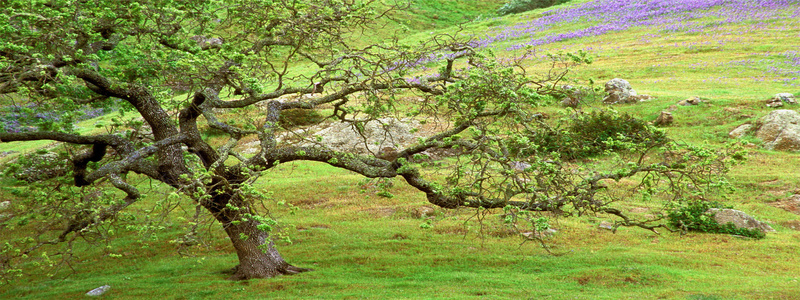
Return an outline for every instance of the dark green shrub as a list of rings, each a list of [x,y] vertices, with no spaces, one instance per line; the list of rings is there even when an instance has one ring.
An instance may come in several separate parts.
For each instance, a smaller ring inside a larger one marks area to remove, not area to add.
[[[300,109],[289,109],[287,110],[282,110],[279,119],[279,123],[282,127],[287,128],[298,126],[304,126],[313,125],[321,122],[326,118],[316,110]]]
[[[719,224],[708,210],[712,208],[731,208],[723,206],[720,202],[697,200],[683,203],[671,209],[667,216],[669,225],[675,228],[685,231],[695,231],[711,233],[731,234],[760,239],[765,238],[765,233],[757,229],[737,228],[731,223],[723,224]]]
[[[544,8],[563,3],[569,2],[569,0],[511,0],[503,5],[498,11],[499,15],[504,15],[524,12],[540,8]]]
[[[641,120],[626,114],[621,114],[611,110],[602,110],[589,113],[579,113],[569,118],[563,120],[559,126],[555,127],[542,126],[528,138],[526,142],[536,146],[525,148],[523,155],[545,154],[556,152],[564,159],[576,159],[594,156],[603,154],[607,151],[624,151],[636,148],[652,148],[664,145],[668,142],[665,133]],[[523,149],[526,145],[509,145],[511,149]]]

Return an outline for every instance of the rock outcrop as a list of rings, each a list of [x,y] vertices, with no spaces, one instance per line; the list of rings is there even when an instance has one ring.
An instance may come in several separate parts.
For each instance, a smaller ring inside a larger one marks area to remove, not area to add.
[[[797,104],[797,101],[794,95],[790,93],[778,93],[771,98],[766,101],[766,106],[774,108],[781,107],[785,104]]]

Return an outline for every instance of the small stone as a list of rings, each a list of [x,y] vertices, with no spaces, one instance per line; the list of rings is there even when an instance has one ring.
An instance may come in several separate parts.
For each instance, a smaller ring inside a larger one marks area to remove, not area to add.
[[[699,105],[702,101],[699,96],[695,96],[688,99],[683,100],[678,103],[678,105],[685,106]]]
[[[535,232],[534,231],[526,232],[521,233],[523,236],[529,239],[540,238],[544,238],[549,237],[555,234],[558,230],[550,228],[543,231]]]
[[[655,125],[664,126],[672,124],[674,122],[674,118],[672,114],[671,113],[666,111],[662,111],[655,121]]]
[[[5,210],[9,208],[11,204],[11,202],[9,201],[2,201],[4,202],[0,202],[0,210]]]
[[[611,223],[606,221],[602,221],[598,226],[600,228],[614,231],[614,225]]]
[[[772,98],[766,101],[766,106],[772,108],[776,108],[781,107],[783,106],[783,102],[778,99]]]
[[[96,288],[86,293],[87,296],[100,296],[107,292],[112,287],[109,285],[103,285],[103,286]]]
[[[797,104],[797,102],[796,98],[793,94],[789,93],[779,93],[775,95],[774,95],[773,99],[789,104]]]
[[[531,164],[525,162],[517,161],[512,161],[508,163],[509,166],[516,171],[521,172],[522,172],[531,167]]]

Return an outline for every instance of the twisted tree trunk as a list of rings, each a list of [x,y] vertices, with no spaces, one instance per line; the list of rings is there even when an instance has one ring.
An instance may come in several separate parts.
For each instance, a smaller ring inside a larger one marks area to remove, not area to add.
[[[286,262],[274,246],[274,243],[270,240],[268,232],[258,229],[259,222],[252,220],[235,223],[223,224],[226,232],[230,238],[237,253],[239,260],[239,264],[233,270],[230,280],[245,280],[255,278],[268,278],[280,275],[290,275],[311,270],[292,266]]]
[[[259,228],[262,224],[258,219],[247,201],[239,194],[219,188],[213,189],[211,193],[216,195],[207,200],[201,202],[223,226],[235,249],[240,263],[234,268],[230,280],[245,280],[255,278],[269,278],[281,275],[290,275],[312,270],[289,265],[281,256],[270,237],[269,228]]]

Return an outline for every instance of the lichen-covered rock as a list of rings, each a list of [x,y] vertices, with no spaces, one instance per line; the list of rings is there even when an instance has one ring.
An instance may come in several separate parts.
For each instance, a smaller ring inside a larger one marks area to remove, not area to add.
[[[677,104],[679,105],[684,106],[689,106],[698,105],[703,102],[701,98],[697,96],[695,96],[681,101]]]
[[[48,151],[43,153],[36,153],[18,158],[11,174],[16,179],[28,182],[34,182],[53,178],[67,174],[72,165],[67,158],[56,153]]]
[[[765,149],[780,151],[800,151],[800,114],[793,110],[776,110],[759,120],[760,125],[756,131],[755,136],[763,141]]]
[[[608,95],[603,100],[604,103],[609,104],[619,104],[634,103],[651,99],[650,95],[638,95],[636,91],[632,87],[628,81],[619,78],[615,78],[605,83],[605,91]]]
[[[779,93],[777,94],[776,94],[771,98],[766,101],[766,106],[774,108],[781,107],[785,104],[797,104],[797,102],[796,98],[793,94],[789,93]]]
[[[372,154],[381,153],[382,149],[390,148],[397,149],[403,149],[417,141],[418,135],[412,133],[412,129],[416,126],[413,122],[405,122],[391,118],[383,118],[363,123],[359,126],[348,123],[336,123],[313,134],[320,137],[320,143],[328,147],[341,151],[352,152],[362,154]]]
[[[318,146],[349,153],[373,155],[386,159],[396,157],[396,152],[402,150],[418,141],[424,134],[414,129],[420,126],[419,122],[412,120],[400,120],[392,118],[382,118],[357,124],[353,123],[323,123],[304,129],[297,129],[293,132],[281,134],[277,138],[278,142],[285,143],[292,143],[306,147]],[[256,140],[244,143],[242,152],[249,154],[257,152],[261,142]]]
[[[730,132],[729,135],[732,138],[740,138],[746,135],[753,129],[753,125],[751,124],[744,124],[739,126]]]
[[[658,126],[666,126],[672,124],[674,121],[674,117],[671,113],[666,111],[662,111],[655,121],[654,124]]]
[[[797,102],[796,98],[793,94],[789,93],[779,93],[775,95],[774,95],[773,99],[779,100],[785,103],[790,104],[797,104]]]
[[[763,232],[771,232],[776,231],[770,226],[763,222],[757,220],[751,216],[741,211],[730,209],[711,208],[706,212],[714,216],[716,222],[722,225],[729,223],[732,223],[736,228],[757,229]]]

